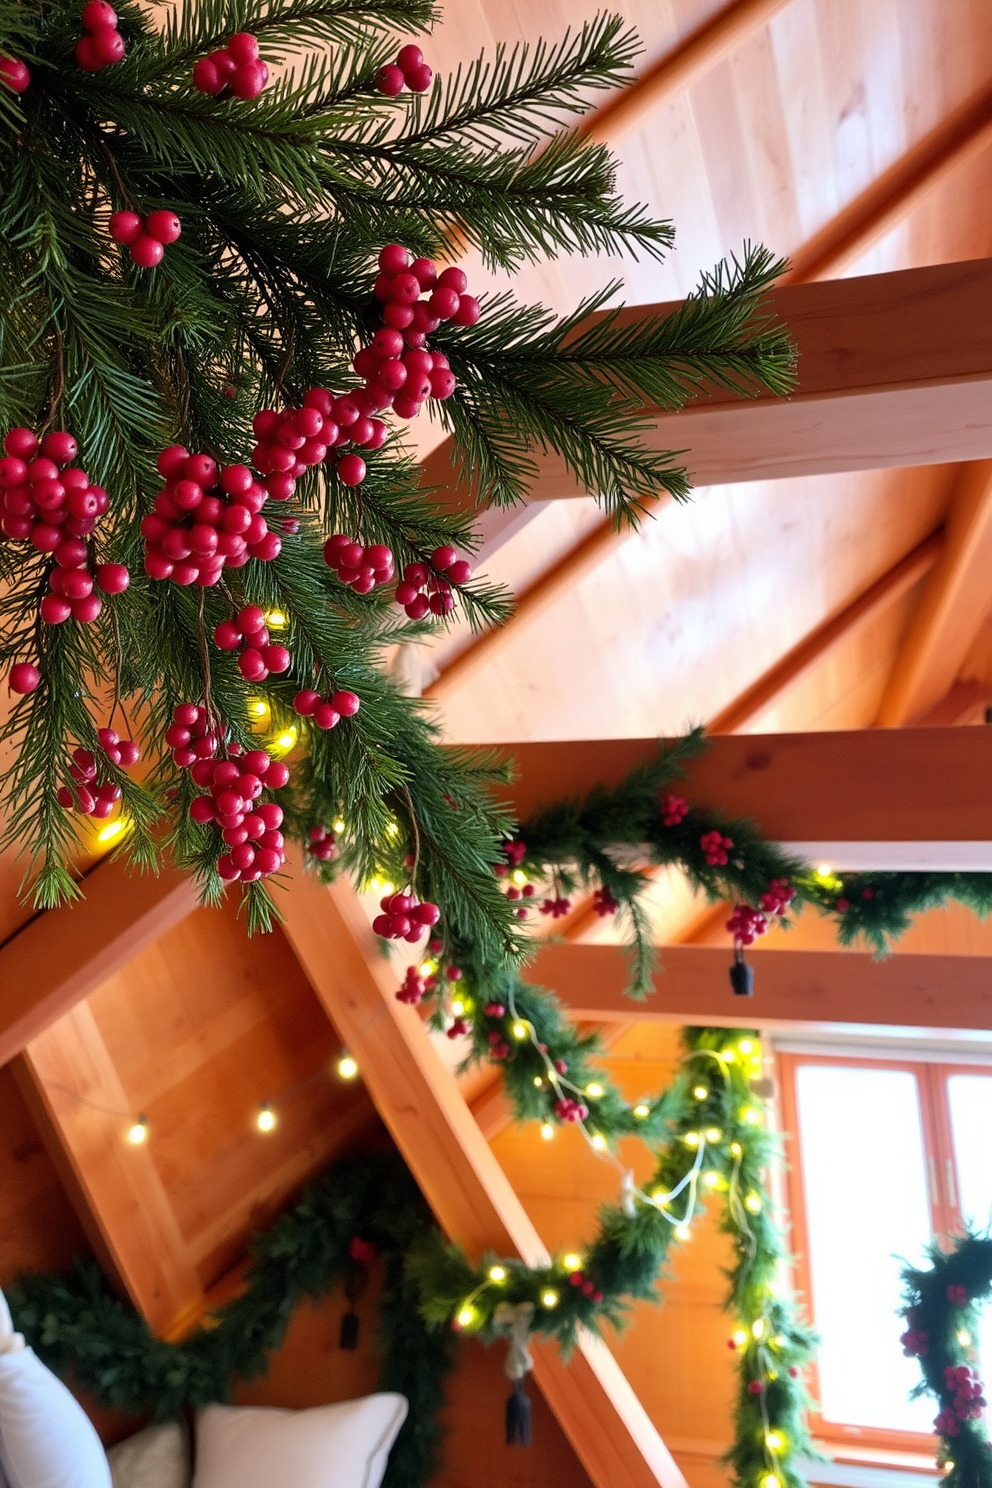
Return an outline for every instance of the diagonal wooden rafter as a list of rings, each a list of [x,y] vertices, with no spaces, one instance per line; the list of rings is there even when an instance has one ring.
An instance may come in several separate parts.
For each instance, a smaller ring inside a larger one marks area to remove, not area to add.
[[[415,1012],[395,1002],[395,974],[380,956],[366,917],[351,888],[341,880],[329,890],[298,872],[285,905],[285,933],[334,1025],[355,1056],[376,1106],[445,1231],[476,1256],[489,1248],[517,1254],[533,1264],[547,1255],[544,1245],[475,1123],[454,1079],[433,1048]],[[596,1488],[686,1488],[685,1481],[605,1344],[584,1334],[568,1366],[555,1348],[538,1345],[534,1351],[534,1376]]]
[[[928,710],[949,692],[979,626],[992,606],[992,460],[963,467],[947,519],[945,548],[926,585],[894,663],[878,716],[878,724],[890,727],[903,725]]]

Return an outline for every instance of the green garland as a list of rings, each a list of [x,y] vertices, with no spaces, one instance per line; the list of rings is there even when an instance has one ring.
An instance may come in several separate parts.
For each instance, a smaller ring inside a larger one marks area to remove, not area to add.
[[[734,1321],[730,1341],[740,1364],[734,1443],[728,1457],[741,1488],[803,1488],[794,1458],[810,1448],[803,1417],[806,1399],[801,1373],[810,1356],[811,1338],[780,1289],[781,1240],[762,1174],[777,1155],[750,1082],[760,1063],[755,1037],[702,1029],[686,1032],[683,1064],[671,1090],[657,1101],[664,1138],[652,1179],[642,1192],[625,1177],[622,1202],[602,1212],[597,1233],[582,1253],[557,1255],[547,1266],[532,1267],[488,1254],[475,1266],[441,1237],[410,1177],[394,1157],[375,1157],[339,1166],[254,1245],[245,1294],[221,1309],[188,1342],[172,1345],[155,1339],[135,1312],[110,1294],[95,1267],[81,1266],[73,1278],[28,1276],[10,1294],[15,1320],[51,1368],[71,1375],[102,1402],[133,1414],[151,1409],[161,1420],[188,1406],[228,1398],[233,1380],[263,1373],[266,1355],[280,1344],[296,1301],[321,1296],[376,1250],[386,1263],[387,1280],[380,1317],[381,1385],[408,1395],[411,1413],[391,1457],[386,1488],[419,1488],[431,1472],[440,1438],[437,1415],[456,1337],[474,1334],[488,1342],[500,1335],[499,1303],[531,1304],[534,1329],[571,1349],[580,1325],[595,1330],[622,1322],[630,1301],[653,1297],[674,1238],[685,1240],[706,1196],[722,1200],[722,1227],[733,1239],[735,1258],[726,1307]]]
[[[975,1370],[976,1356],[973,1340],[977,1331],[977,1305],[992,1295],[992,1238],[969,1232],[956,1240],[948,1253],[935,1243],[929,1247],[930,1268],[923,1270],[908,1268],[903,1271],[906,1329],[901,1338],[905,1355],[918,1357],[924,1378],[914,1391],[914,1398],[928,1392],[936,1398],[940,1408],[933,1424],[940,1439],[938,1462],[944,1467],[949,1488],[989,1488],[992,1483],[992,1449],[983,1417],[986,1404]]]

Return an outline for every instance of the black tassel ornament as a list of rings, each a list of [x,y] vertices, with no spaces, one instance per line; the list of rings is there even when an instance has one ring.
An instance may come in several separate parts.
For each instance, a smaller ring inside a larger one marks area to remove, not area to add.
[[[735,959],[729,971],[730,980],[733,991],[736,996],[751,997],[753,993],[754,970],[752,966],[745,962],[743,948],[739,944],[735,948]]]
[[[513,1380],[513,1390],[506,1402],[505,1418],[506,1428],[506,1444],[530,1447],[532,1443],[532,1413],[531,1400],[523,1388],[523,1377]]]
[[[509,1345],[504,1371],[513,1384],[513,1389],[505,1405],[505,1428],[507,1445],[531,1446],[532,1437],[532,1410],[530,1398],[524,1390],[523,1381],[534,1365],[528,1346],[534,1311],[533,1303],[525,1302],[514,1304],[505,1301],[496,1307],[493,1319],[496,1332],[508,1338]]]

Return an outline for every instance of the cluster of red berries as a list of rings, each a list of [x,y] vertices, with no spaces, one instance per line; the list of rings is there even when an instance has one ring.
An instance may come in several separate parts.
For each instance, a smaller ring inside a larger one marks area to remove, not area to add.
[[[253,418],[253,429],[258,441],[252,452],[252,464],[265,478],[266,489],[274,499],[286,500],[294,493],[296,480],[309,469],[327,460],[330,452],[350,443],[371,449],[379,448],[385,441],[387,431],[383,421],[367,417],[371,404],[358,393],[336,398],[323,388],[311,388],[303,397],[301,409],[261,409]],[[362,458],[353,453],[337,459],[336,472],[343,485],[356,486],[365,478],[366,466]]]
[[[943,1407],[934,1420],[934,1428],[940,1435],[953,1437],[959,1434],[962,1421],[979,1419],[987,1403],[983,1393],[982,1383],[977,1374],[964,1365],[957,1366],[947,1365],[944,1369],[944,1387],[948,1394],[953,1393],[953,1397],[949,1404]]]
[[[356,538],[338,532],[326,541],[323,549],[325,564],[335,572],[340,581],[360,594],[370,593],[379,585],[391,582],[395,576],[394,557],[389,547],[382,544],[372,544],[365,548]]]
[[[500,1031],[492,1030],[487,1035],[487,1039],[490,1045],[490,1054],[492,1058],[501,1060],[509,1057],[511,1053],[511,1047]]]
[[[835,902],[835,909],[842,914],[850,908],[850,901],[845,897],[839,897]],[[869,901],[873,899],[875,895],[875,890],[870,886],[866,886],[861,889],[860,896],[864,900]]]
[[[929,1333],[911,1326],[901,1334],[900,1340],[905,1356],[916,1357],[922,1358],[926,1356],[929,1350]]]
[[[93,585],[108,594],[118,594],[128,587],[129,571],[120,564],[100,564],[90,573],[87,541],[110,504],[105,489],[90,482],[84,470],[70,464],[78,452],[76,440],[65,431],[49,431],[40,442],[32,431],[21,427],[10,430],[3,442],[4,457],[0,461],[0,486],[3,490],[3,511],[0,528],[11,540],[29,540],[39,552],[54,555],[56,565],[49,575],[49,593],[41,600],[40,613],[45,622],[56,625],[71,618],[86,624],[96,619],[103,604]]]
[[[485,1004],[483,1010],[486,1016],[494,1018],[502,1018],[505,1014],[505,1006],[497,1002],[490,1002]]]
[[[323,730],[330,730],[337,726],[341,718],[354,716],[360,709],[360,700],[357,695],[349,690],[334,691],[329,698],[322,698],[320,694],[312,689],[303,689],[296,694],[294,700],[294,708],[298,715],[312,718],[317,727]]]
[[[966,1306],[968,1302],[968,1293],[966,1288],[960,1284],[951,1284],[947,1286],[946,1293],[947,1299],[952,1305],[960,1307]]]
[[[569,1284],[573,1287],[581,1290],[583,1295],[596,1303],[603,1302],[603,1292],[595,1284],[580,1268],[571,1272],[569,1278]]]
[[[381,913],[373,919],[372,930],[383,939],[403,939],[411,943],[418,942],[425,930],[437,924],[440,918],[440,908],[431,902],[420,902],[416,895],[410,892],[399,892],[384,896],[380,902]],[[461,972],[454,978],[450,973],[458,968],[448,968],[449,979],[460,980]]]
[[[467,561],[458,558],[455,550],[449,545],[441,545],[431,553],[429,563],[415,562],[405,565],[403,579],[397,586],[395,596],[397,601],[404,609],[409,618],[419,620],[430,614],[444,616],[450,613],[454,603],[450,585],[462,585],[471,578],[471,568]]]
[[[432,991],[436,986],[436,979],[432,977],[427,979],[421,977],[415,966],[411,965],[407,969],[402,983],[395,995],[396,999],[402,1003],[412,1006],[418,1006],[428,991]]]
[[[116,243],[128,247],[132,260],[138,267],[150,269],[161,263],[165,253],[165,247],[177,241],[181,235],[182,227],[180,219],[176,213],[162,208],[144,216],[132,210],[123,210],[113,213],[109,220],[109,235]]]
[[[157,466],[166,483],[156,497],[153,512],[143,517],[140,528],[146,540],[144,563],[146,572],[152,579],[171,579],[175,584],[211,586],[218,582],[224,568],[242,567],[251,557],[270,562],[281,552],[281,540],[260,514],[268,495],[245,464],[221,467],[208,454],[191,454],[182,446],[174,445],[159,454]]]
[[[232,651],[240,650],[238,667],[245,680],[252,682],[264,681],[271,673],[279,674],[288,670],[291,663],[290,651],[284,645],[271,643],[269,631],[266,627],[264,611],[258,606],[250,605],[242,608],[234,618],[220,622],[214,632],[215,643],[221,650]]]
[[[527,883],[522,886],[511,885],[506,889],[505,896],[509,901],[517,901],[534,897],[536,890],[534,884]],[[516,919],[524,919],[528,918],[529,907],[525,905],[520,905],[515,912]]]
[[[73,750],[69,773],[73,782],[72,786],[62,786],[57,793],[58,802],[65,810],[77,810],[83,814],[99,819],[108,817],[123,794],[118,783],[109,779],[99,781],[100,766],[94,754],[80,746]],[[135,741],[121,739],[117,732],[109,728],[102,728],[97,732],[102,752],[113,765],[126,768],[136,763],[140,757],[140,749]]]
[[[406,86],[411,92],[425,92],[431,84],[433,77],[432,69],[424,62],[422,50],[414,44],[409,44],[401,48],[395,63],[385,65],[376,76],[376,88],[381,94],[391,97],[398,96]]]
[[[678,826],[689,812],[689,803],[684,799],[672,794],[667,794],[660,803],[660,809],[663,825],[670,827]]]
[[[231,36],[225,48],[219,49],[194,64],[192,77],[193,85],[198,91],[210,96],[218,96],[226,92],[239,99],[250,100],[260,95],[269,80],[268,64],[261,60],[257,38],[246,31]]]
[[[469,1033],[471,1026],[470,1021],[463,1016],[459,1016],[454,1018],[452,1022],[446,1030],[446,1036],[452,1040],[458,1037],[463,1036]]]
[[[703,851],[706,863],[710,866],[725,866],[729,861],[729,852],[733,847],[733,840],[715,829],[700,836],[700,846]]]
[[[19,94],[25,92],[31,81],[29,68],[22,60],[0,53],[0,85],[6,86],[9,90]]]
[[[362,1265],[370,1265],[377,1259],[378,1251],[375,1244],[358,1236],[353,1236],[349,1244],[349,1255],[350,1259]]]
[[[332,861],[337,857],[338,853],[335,834],[329,829],[322,825],[317,824],[309,828],[307,850],[309,855],[321,861]]]
[[[765,934],[768,928],[768,921],[765,915],[746,904],[736,904],[725,928],[733,935],[735,945],[744,946],[751,946],[757,938]]]
[[[787,878],[776,878],[771,880],[766,891],[762,894],[760,902],[761,908],[766,914],[781,916],[785,914],[796,895],[796,889]]]
[[[86,34],[75,44],[75,60],[84,71],[95,72],[124,60],[126,50],[124,41],[117,30],[118,20],[116,12],[106,0],[90,0],[82,12],[81,19]]]
[[[589,1114],[588,1107],[582,1102],[569,1097],[562,1096],[554,1104],[555,1115],[562,1121],[577,1123],[585,1120]]]
[[[592,907],[595,913],[601,917],[616,914],[620,907],[609,889],[604,886],[594,891]]]
[[[540,907],[541,915],[547,915],[556,920],[569,914],[572,908],[572,902],[568,897],[556,896],[552,898],[548,898],[543,901]]]
[[[505,877],[509,872],[511,868],[520,868],[526,858],[527,848],[525,843],[519,840],[507,840],[501,844],[503,852],[507,861],[498,863],[494,867],[495,877]]]

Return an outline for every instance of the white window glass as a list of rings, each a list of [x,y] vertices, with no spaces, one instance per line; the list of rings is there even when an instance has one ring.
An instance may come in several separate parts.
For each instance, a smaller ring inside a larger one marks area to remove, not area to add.
[[[920,1264],[931,1233],[924,1151],[916,1079],[909,1071],[807,1064],[796,1071],[801,1168],[805,1195],[814,1323],[820,1335],[819,1372],[823,1418],[849,1425],[930,1432],[934,1408],[927,1399],[910,1402],[909,1393],[919,1379],[919,1363],[902,1355],[899,1344],[902,1264]]]
[[[965,1221],[984,1233],[992,1221],[992,1075],[951,1075],[947,1083],[958,1190],[957,1206]],[[978,1344],[983,1379],[988,1379],[992,1373],[992,1306],[985,1305],[979,1328]]]

